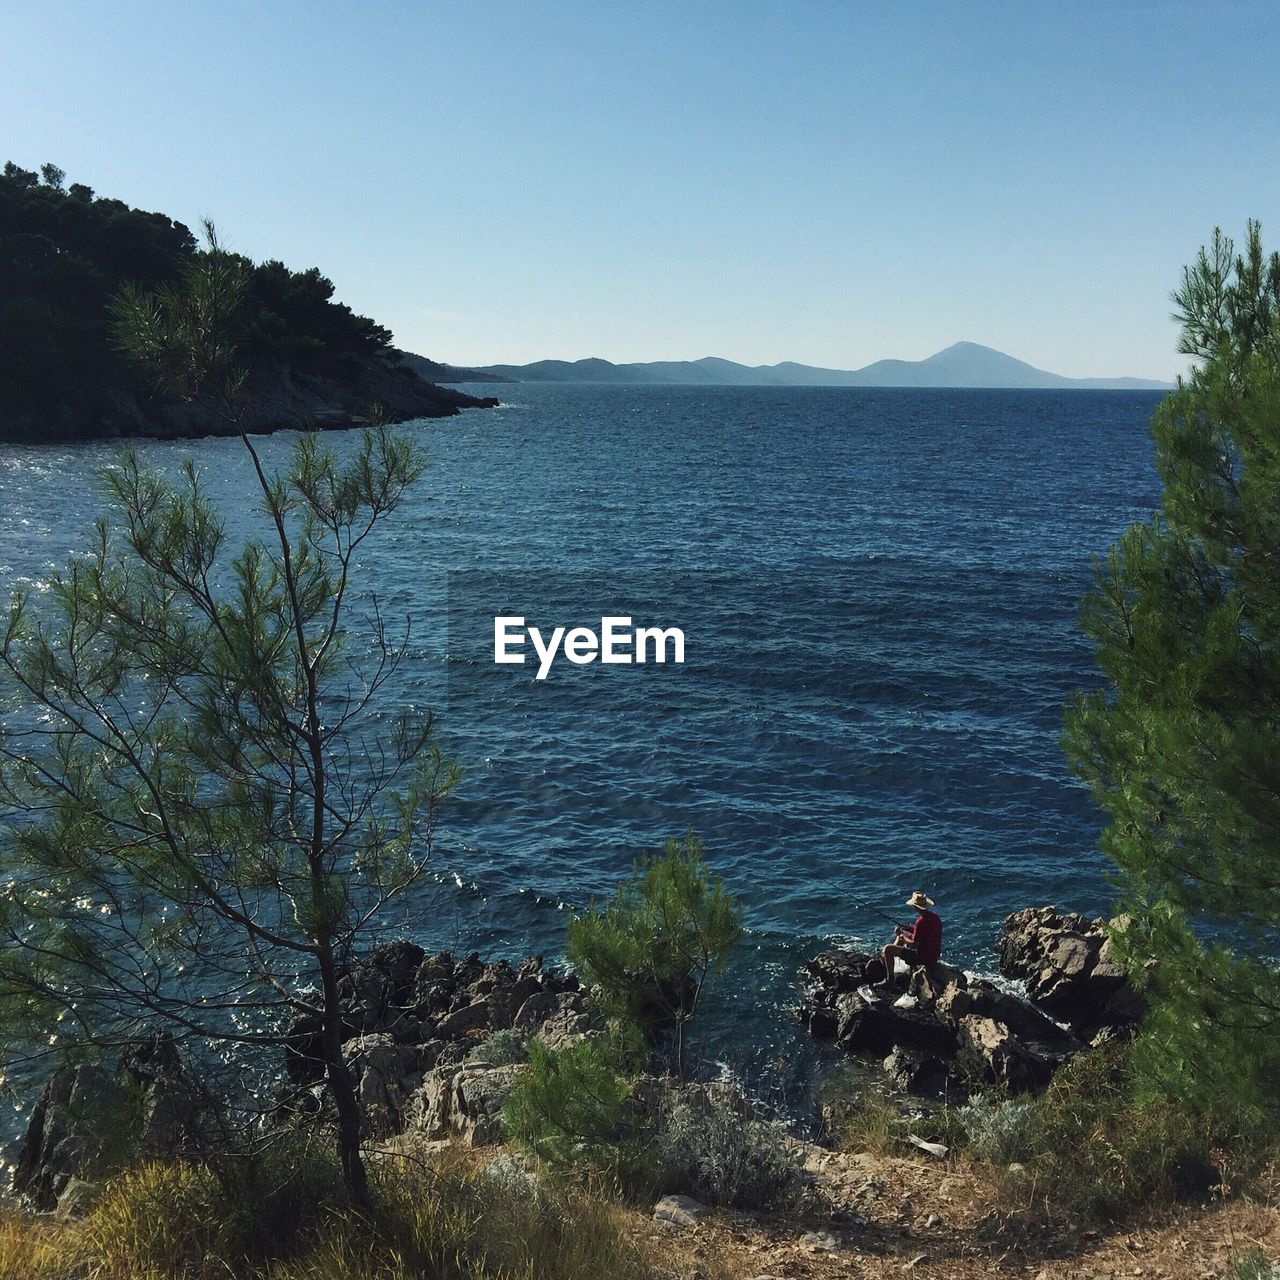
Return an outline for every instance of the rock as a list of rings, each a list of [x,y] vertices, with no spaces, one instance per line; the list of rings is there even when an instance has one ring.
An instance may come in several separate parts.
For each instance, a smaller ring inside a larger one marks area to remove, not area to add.
[[[800,1247],[808,1252],[825,1253],[836,1253],[842,1248],[842,1241],[831,1231],[811,1231],[801,1236],[799,1242]]]
[[[971,976],[944,963],[913,970],[906,994],[894,1000],[871,994],[865,985],[876,971],[877,957],[845,949],[826,951],[804,966],[805,993],[798,1013],[814,1038],[831,1041],[849,1053],[878,1056],[897,1085],[921,1097],[963,1093],[966,1081],[1004,1086],[1012,1093],[1042,1087],[1062,1063],[1082,1048],[1086,1038],[1114,1034],[1141,1015],[1141,1001],[1110,958],[1103,926],[1045,908],[1009,916],[1000,948],[1002,969],[1025,978],[1031,993],[1047,1001],[1043,1009],[987,979]]]
[[[425,1072],[440,1069],[455,1074],[472,1050],[491,1033],[519,1024],[519,1029],[541,1035],[548,1044],[560,1046],[594,1030],[576,977],[544,971],[540,956],[528,958],[515,968],[505,960],[486,964],[476,952],[457,960],[449,951],[428,956],[416,943],[398,940],[375,949],[352,964],[339,980],[344,1055],[357,1071],[357,1091],[370,1135],[385,1136],[400,1131],[408,1121],[409,1099],[419,1090]],[[317,1013],[299,1013],[292,1018],[285,1040],[285,1071],[294,1087],[281,1105],[286,1111],[314,1111],[323,1101],[316,1090],[325,1080],[322,1021]]]
[[[653,1216],[655,1221],[679,1227],[695,1226],[709,1211],[705,1205],[690,1197],[682,1195],[666,1195],[654,1205]]]
[[[536,1030],[559,1010],[561,997],[559,993],[540,988],[521,1003],[511,1025],[515,1030],[531,1032]]]
[[[490,1004],[485,998],[466,1005],[447,1016],[437,1024],[434,1030],[435,1037],[444,1040],[457,1039],[473,1031],[491,1028],[490,1017]]]
[[[67,1218],[76,1218],[86,1216],[93,1207],[101,1193],[102,1183],[95,1181],[89,1181],[73,1176],[66,1184],[57,1200],[57,1211],[60,1216]]]
[[[61,1067],[49,1078],[31,1114],[14,1169],[12,1189],[38,1209],[48,1211],[60,1206],[62,1197],[72,1190],[81,1204],[88,1193],[73,1183],[90,1184],[135,1159],[202,1154],[221,1131],[220,1117],[212,1096],[185,1068],[171,1036],[163,1032],[126,1049],[118,1061],[113,1077],[95,1064]]]
[[[56,1208],[60,1196],[73,1179],[93,1179],[109,1170],[109,1164],[101,1137],[106,1119],[124,1115],[125,1092],[96,1065],[59,1068],[48,1080],[30,1116],[14,1170],[12,1190],[30,1201],[38,1209],[46,1211]]]
[[[954,1052],[956,1043],[954,1032],[944,1023],[930,1013],[917,1009],[900,1009],[882,1000],[868,1000],[856,992],[841,994],[836,1000],[837,1024],[835,1042],[847,1051],[884,1055],[900,1045],[948,1056]]]
[[[571,1044],[597,1034],[603,1029],[600,1020],[589,1010],[583,997],[578,993],[565,993],[558,997],[560,1003],[556,1010],[537,1030],[537,1038],[552,1049],[562,1049]]]
[[[1005,1086],[1012,1093],[1039,1089],[1048,1083],[1056,1069],[1069,1058],[1078,1044],[1048,1043],[1019,1035],[1006,1024],[989,1017],[967,1015],[959,1021],[960,1057],[971,1073]]]
[[[338,988],[346,1032],[344,1040],[352,1036],[383,1032],[395,1033],[400,1024],[409,1021],[414,1008],[413,997],[417,973],[426,953],[417,944],[402,940],[378,947],[354,963],[339,980]]]
[[[526,1068],[521,1064],[494,1067],[485,1064],[465,1065],[455,1068],[436,1068],[427,1074],[410,1108],[409,1117],[412,1128],[428,1140],[459,1138],[469,1145],[478,1146],[501,1142],[504,1137],[501,1116],[503,1104]]]
[[[803,970],[818,988],[837,994],[854,991],[859,987],[883,979],[884,969],[882,960],[877,956],[848,949],[833,949],[822,953],[805,965]]]
[[[932,1211],[926,1218],[924,1224],[926,1228],[933,1229],[943,1226],[943,1220],[940,1214]]]
[[[898,1045],[883,1060],[884,1069],[894,1083],[906,1092],[919,1097],[937,1097],[947,1092],[951,1079],[951,1068],[946,1058],[923,1050]]]
[[[390,1033],[384,1032],[350,1039],[343,1046],[344,1058],[353,1076],[367,1136],[381,1138],[400,1132],[404,1126],[404,1117],[411,1096],[421,1079],[419,1056],[414,1046],[398,1044]]]
[[[1060,1021],[1067,1022],[1081,1039],[1089,1039],[1105,1028],[1130,1031],[1142,1017],[1146,1003],[1130,983],[1123,969],[1115,962],[1106,924],[1100,919],[1091,920],[1074,913],[1059,913],[1053,906],[1018,911],[1007,917],[997,947],[1002,973],[1024,981],[1030,999]],[[1123,918],[1111,924],[1123,928]]]

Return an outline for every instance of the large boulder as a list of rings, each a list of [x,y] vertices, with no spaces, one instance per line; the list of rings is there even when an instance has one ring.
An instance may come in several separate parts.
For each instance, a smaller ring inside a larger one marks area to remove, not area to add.
[[[856,991],[837,996],[836,1005],[837,1020],[835,1043],[848,1052],[882,1056],[899,1046],[949,1056],[956,1048],[955,1036],[951,1027],[930,1012],[919,1008],[908,1000],[867,999]]]
[[[136,1159],[180,1155],[198,1155],[210,1149],[222,1131],[222,1117],[210,1092],[186,1070],[171,1036],[160,1034],[125,1050],[112,1073],[95,1063],[61,1067],[49,1078],[31,1114],[14,1169],[12,1190],[40,1211],[57,1208],[71,1188],[92,1182]]]
[[[970,1014],[960,1018],[958,1023],[959,1063],[970,1075],[1001,1085],[1012,1094],[1041,1088],[1048,1084],[1055,1070],[1070,1057],[1075,1048],[1059,1039],[1049,1041],[1033,1039],[1019,1033],[996,1018]]]
[[[343,1045],[344,1060],[352,1073],[367,1136],[381,1138],[400,1132],[404,1127],[404,1118],[412,1096],[422,1079],[421,1055],[416,1047],[397,1043],[391,1034],[384,1032],[353,1038]]]
[[[1056,1019],[1069,1024],[1080,1039],[1091,1040],[1103,1032],[1129,1031],[1140,1021],[1146,1004],[1116,960],[1105,922],[1072,913],[1061,913],[1051,906],[1021,910],[1007,917],[996,947],[1002,974],[1023,981],[1030,999]]]
[[[413,1100],[410,1118],[411,1128],[428,1140],[459,1139],[468,1145],[487,1145],[502,1142],[504,1134],[500,1115],[506,1099],[526,1069],[523,1064],[496,1066],[477,1063],[454,1068],[438,1068],[428,1073]]]

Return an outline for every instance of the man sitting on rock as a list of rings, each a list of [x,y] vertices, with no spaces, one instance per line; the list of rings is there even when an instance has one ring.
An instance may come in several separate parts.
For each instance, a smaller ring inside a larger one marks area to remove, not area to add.
[[[897,926],[895,930],[895,940],[884,947],[882,953],[885,970],[882,986],[886,991],[893,986],[896,962],[900,958],[911,968],[932,966],[940,960],[942,940],[942,923],[940,918],[931,908],[936,904],[922,891],[914,891],[906,903],[917,911],[916,921],[911,927]]]

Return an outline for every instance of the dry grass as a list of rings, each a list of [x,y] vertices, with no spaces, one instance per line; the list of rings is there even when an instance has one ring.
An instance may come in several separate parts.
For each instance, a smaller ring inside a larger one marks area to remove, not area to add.
[[[331,1192],[317,1196],[312,1171],[302,1170],[296,1183],[277,1182],[251,1205],[232,1198],[206,1170],[180,1165],[149,1165],[133,1171],[115,1182],[89,1217],[79,1224],[11,1217],[0,1226],[0,1280],[206,1280],[421,1280],[597,1280],[651,1280],[659,1273],[620,1210],[584,1187],[533,1183],[511,1167],[497,1174],[468,1159],[446,1156],[433,1162],[389,1160],[374,1172],[375,1209],[358,1213]]]

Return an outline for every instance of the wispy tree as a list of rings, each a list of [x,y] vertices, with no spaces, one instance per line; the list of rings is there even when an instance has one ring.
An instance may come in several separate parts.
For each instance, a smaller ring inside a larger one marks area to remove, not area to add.
[[[407,629],[392,631],[360,576],[368,541],[422,474],[424,463],[407,440],[374,426],[344,460],[310,434],[299,437],[288,464],[275,471],[242,432],[259,493],[260,535],[234,546],[194,464],[174,483],[148,470],[132,452],[104,474],[111,508],[88,547],[40,590],[15,590],[0,639],[4,705],[0,760],[5,886],[0,906],[0,1010],[13,1050],[118,1045],[159,1024],[199,1044],[274,1051],[290,1015],[307,1014],[317,1028],[347,1186],[357,1202],[367,1199],[358,1104],[343,1050],[340,974],[387,904],[422,877],[439,808],[457,776],[434,742],[431,714],[386,715],[378,697],[404,657]],[[234,423],[242,379],[237,340],[246,266],[220,247],[210,227],[208,244],[179,287],[156,294],[126,291],[115,308],[120,341],[166,388],[215,401]]]

